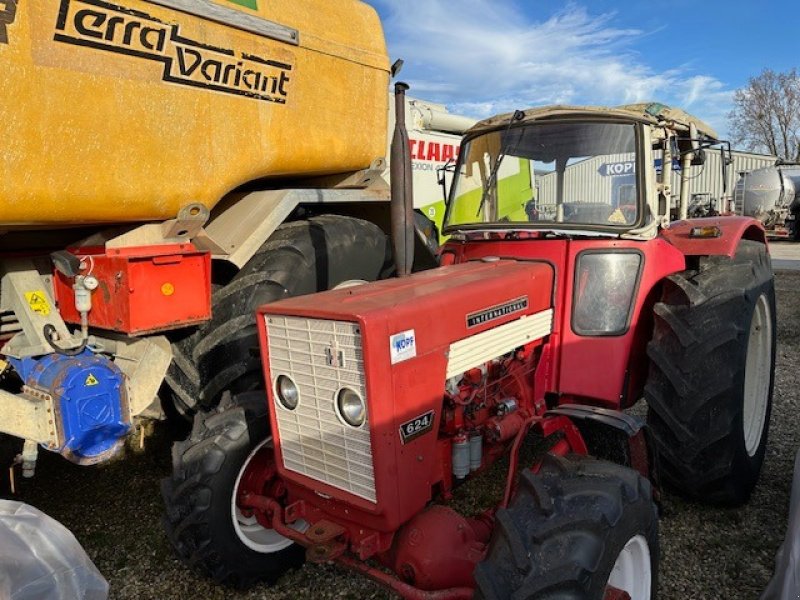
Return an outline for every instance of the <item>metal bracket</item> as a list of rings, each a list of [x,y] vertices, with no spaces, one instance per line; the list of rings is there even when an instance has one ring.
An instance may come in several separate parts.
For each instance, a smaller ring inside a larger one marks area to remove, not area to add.
[[[186,241],[195,237],[210,218],[210,212],[206,206],[199,204],[192,204],[182,208],[176,219],[167,221],[161,225],[164,239],[175,239]]]
[[[0,389],[0,431],[13,436],[34,441],[38,443],[45,444],[52,449],[59,448],[59,438],[55,422],[53,398],[49,394],[24,386],[22,394],[13,394]]]
[[[78,347],[81,343],[79,339],[73,338],[57,309],[52,293],[51,275],[38,269],[31,259],[12,259],[1,261],[0,268],[3,274],[0,280],[0,310],[13,312],[22,330],[4,346],[4,354],[16,358],[21,358],[51,354],[53,350],[43,332],[44,327],[49,324],[53,326],[59,338],[59,345],[66,349]]]
[[[347,532],[344,528],[338,524],[323,520],[312,525],[306,533],[306,537],[312,544],[307,548],[306,557],[312,562],[327,562],[342,554],[347,548],[347,543],[338,539]]]
[[[151,336],[144,338],[130,338],[123,336],[103,337],[91,336],[89,340],[90,347],[97,347],[115,357],[115,363],[126,376],[130,418],[141,417],[159,419],[164,416],[157,395],[173,357],[170,341],[164,336]]]
[[[115,249],[139,246],[149,246],[167,244],[185,244],[201,233],[203,227],[209,219],[210,213],[207,207],[198,203],[193,203],[182,207],[176,218],[160,223],[154,223],[142,225],[121,233],[109,231],[94,235],[80,242],[79,247],[102,245],[109,249]]]
[[[189,243],[193,238],[201,233],[203,227],[210,217],[210,210],[205,206],[198,203],[193,203],[185,206],[180,210],[176,218],[159,223],[152,223],[136,226],[129,226],[113,228],[98,232],[74,244],[75,248],[94,247],[100,246],[109,249],[118,249],[131,247]]]

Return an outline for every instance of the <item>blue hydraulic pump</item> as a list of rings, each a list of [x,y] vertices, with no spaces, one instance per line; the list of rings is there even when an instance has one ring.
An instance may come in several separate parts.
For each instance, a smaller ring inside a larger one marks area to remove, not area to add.
[[[60,447],[48,449],[59,453],[77,464],[94,464],[110,459],[123,448],[125,437],[131,429],[131,424],[125,378],[121,370],[108,358],[86,349],[74,356],[56,353],[37,358],[9,359],[31,393],[47,394],[53,398],[54,416],[53,425],[57,430]]]

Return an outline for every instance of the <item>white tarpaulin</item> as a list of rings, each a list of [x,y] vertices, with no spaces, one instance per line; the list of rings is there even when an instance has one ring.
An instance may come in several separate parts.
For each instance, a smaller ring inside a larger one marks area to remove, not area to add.
[[[73,535],[63,525],[31,506],[18,502],[0,500],[0,598],[11,600],[107,600],[109,586]]]
[[[798,452],[795,462],[794,476],[791,495],[789,519],[786,537],[776,556],[776,569],[773,577],[762,596],[760,600],[797,600],[800,596],[800,452]]]

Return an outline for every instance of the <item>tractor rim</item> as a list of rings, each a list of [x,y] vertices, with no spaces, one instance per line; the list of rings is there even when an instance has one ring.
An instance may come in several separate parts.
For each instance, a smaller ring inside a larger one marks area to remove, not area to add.
[[[745,448],[750,457],[755,456],[761,444],[768,406],[772,351],[772,338],[773,334],[770,308],[765,294],[761,294],[757,302],[750,325],[745,372],[743,418],[743,428]]]
[[[272,440],[271,436],[255,447],[244,462],[236,478],[231,503],[231,515],[234,529],[240,541],[253,551],[264,554],[279,552],[291,546],[295,542],[283,536],[273,529],[265,527],[260,523],[255,513],[251,510],[242,510],[238,505],[238,500],[243,493],[268,494],[268,487],[275,482],[276,474]],[[297,521],[289,526],[299,531],[304,531],[309,525],[304,521]]]
[[[648,542],[643,535],[637,534],[629,540],[618,556],[608,580],[608,587],[617,590],[626,592],[632,600],[650,600],[652,583],[651,560]]]

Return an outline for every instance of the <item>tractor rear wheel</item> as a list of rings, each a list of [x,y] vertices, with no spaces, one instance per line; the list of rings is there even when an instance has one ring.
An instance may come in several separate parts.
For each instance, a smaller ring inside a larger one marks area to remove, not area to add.
[[[734,258],[712,257],[703,259],[697,270],[685,271],[669,277],[665,284],[660,302],[655,305],[655,334],[647,347],[651,365],[644,395],[649,405],[648,422],[658,455],[658,465],[661,478],[687,496],[715,503],[738,505],[747,501],[757,481],[764,458],[772,400],[776,343],[774,279],[766,246],[754,241],[742,240]]]
[[[164,523],[167,535],[182,561],[190,567],[222,584],[243,589],[259,581],[273,582],[287,571],[302,564],[305,550],[272,529],[261,524],[254,513],[237,505],[244,491],[260,495],[269,495],[282,488],[280,481],[276,478],[267,411],[267,401],[263,392],[250,392],[221,403],[216,410],[196,415],[193,430],[188,439],[177,443],[173,449],[173,475],[162,481],[162,494],[166,509]],[[305,525],[303,521],[291,525],[301,531]]]
[[[229,391],[234,394],[263,388],[257,331],[254,312],[259,305],[290,297],[328,290],[348,280],[375,281],[387,266],[388,246],[386,236],[377,226],[367,221],[342,216],[326,215],[283,224],[226,286],[216,286],[212,301],[213,319],[183,339],[173,342],[173,362],[167,375],[167,382],[173,394],[177,411],[188,419],[199,409],[210,409],[217,405],[223,393]]]
[[[657,511],[653,501],[650,483],[633,469],[587,457],[573,456],[567,459],[547,456],[538,475],[528,471],[521,475],[518,490],[508,508],[497,511],[495,528],[486,558],[476,569],[477,598],[488,600],[523,598],[527,600],[623,598],[626,591],[631,600],[651,600],[656,595],[659,552]]]

